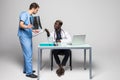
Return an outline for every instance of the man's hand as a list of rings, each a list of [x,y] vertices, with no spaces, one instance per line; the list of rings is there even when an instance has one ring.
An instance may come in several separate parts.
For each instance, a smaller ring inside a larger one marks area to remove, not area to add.
[[[47,37],[51,36],[50,35],[50,33],[48,29],[45,29],[46,33],[47,33]]]
[[[40,32],[39,29],[34,29],[36,30],[31,30],[36,34]]]
[[[61,40],[56,40],[56,42],[61,42]]]
[[[32,28],[32,25],[30,24],[26,27],[28,28]]]

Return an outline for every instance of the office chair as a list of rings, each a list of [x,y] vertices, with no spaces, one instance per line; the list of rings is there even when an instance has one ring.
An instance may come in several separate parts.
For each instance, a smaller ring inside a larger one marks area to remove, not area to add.
[[[69,62],[70,70],[72,70],[72,54],[70,49],[70,51]],[[51,70],[53,70],[53,56],[54,56],[52,52],[52,49],[51,52]]]

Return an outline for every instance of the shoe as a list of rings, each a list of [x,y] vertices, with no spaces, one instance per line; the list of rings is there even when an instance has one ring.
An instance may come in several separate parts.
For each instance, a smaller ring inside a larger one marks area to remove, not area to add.
[[[37,78],[37,75],[33,74],[29,74],[31,75],[26,75],[26,77],[35,78]]]
[[[37,71],[33,70],[32,72],[35,73]],[[22,72],[25,74],[27,72]]]
[[[56,70],[56,74],[60,77],[61,76],[60,72],[61,70],[60,69],[62,68],[60,68]]]
[[[63,69],[65,68],[61,68],[61,75],[64,75],[65,70]]]
[[[63,75],[64,75],[65,70],[61,67],[58,69],[57,69],[56,73],[59,77]]]
[[[61,75],[61,72],[60,70],[57,74],[60,78]]]

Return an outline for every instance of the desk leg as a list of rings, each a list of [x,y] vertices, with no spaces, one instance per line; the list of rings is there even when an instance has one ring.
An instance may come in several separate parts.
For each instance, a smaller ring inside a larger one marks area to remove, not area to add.
[[[84,49],[84,70],[86,70],[86,49]]]
[[[40,78],[40,74],[39,72],[40,66],[40,49],[38,47],[38,65],[37,69],[38,75],[38,79],[37,80],[41,79]]]
[[[40,49],[40,68],[39,68],[41,71],[42,67],[42,49]]]
[[[92,48],[90,48],[89,51],[89,59],[90,71],[90,79],[92,79]]]
[[[42,66],[42,49],[39,49],[38,47],[38,71],[37,69],[38,75],[38,80],[40,80],[40,70]]]
[[[53,69],[53,58],[52,51],[51,49],[50,53],[51,65],[51,72]]]

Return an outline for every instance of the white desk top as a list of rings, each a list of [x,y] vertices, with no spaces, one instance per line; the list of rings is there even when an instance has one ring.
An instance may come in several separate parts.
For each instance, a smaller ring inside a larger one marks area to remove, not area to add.
[[[88,44],[78,45],[69,45],[65,44],[67,45],[63,45],[53,46],[42,46],[38,45],[38,48],[45,49],[75,49],[80,48],[78,49],[82,48],[80,49],[85,48],[90,48],[92,47]]]

